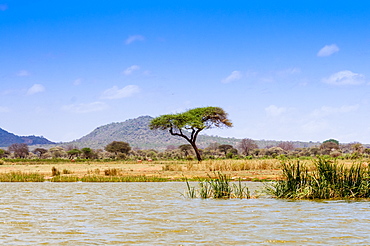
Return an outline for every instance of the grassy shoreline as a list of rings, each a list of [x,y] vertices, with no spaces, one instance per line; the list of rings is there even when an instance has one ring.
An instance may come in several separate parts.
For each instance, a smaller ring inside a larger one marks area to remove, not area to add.
[[[182,181],[186,178],[189,180],[197,180],[200,178],[207,178],[209,174],[217,171],[221,171],[234,179],[240,178],[245,181],[254,181],[275,180],[280,176],[281,172],[278,167],[280,160],[272,159],[270,160],[207,160],[200,163],[196,161],[151,161],[153,162],[144,161],[140,163],[133,161],[111,161],[107,162],[97,161],[72,162],[67,160],[63,161],[57,160],[45,160],[31,161],[27,160],[13,161],[4,161],[0,168],[0,175],[12,172],[31,173],[36,173],[43,176],[49,181],[52,177],[52,168],[54,167],[60,172],[60,176],[67,180],[73,180],[73,178],[77,178],[81,179],[87,176],[99,176],[106,177],[110,176],[125,177],[139,177],[143,176],[154,179],[161,178],[166,181]],[[115,170],[115,175],[107,174],[108,170]],[[108,178],[102,179],[100,180],[109,180]],[[105,183],[110,181],[101,181]]]
[[[211,174],[215,172],[221,172],[229,177],[233,180],[252,181],[262,181],[281,180],[283,178],[282,164],[282,160],[276,159],[263,159],[241,160],[224,159],[222,160],[205,160],[200,163],[196,161],[144,161],[140,162],[132,161],[93,161],[85,160],[72,162],[68,160],[49,160],[3,160],[0,166],[0,181],[7,179],[2,177],[12,173],[30,174],[41,175],[46,181],[73,182],[77,181],[88,182],[134,182],[140,180],[147,183],[151,180],[155,182],[180,181],[188,180],[192,181],[196,181],[200,179],[206,179]],[[314,159],[301,161],[309,171],[315,169]],[[337,160],[340,165],[348,166],[348,167],[356,163],[350,160]],[[57,177],[52,172],[53,166],[60,173]],[[359,160],[358,162],[368,163],[369,160]]]

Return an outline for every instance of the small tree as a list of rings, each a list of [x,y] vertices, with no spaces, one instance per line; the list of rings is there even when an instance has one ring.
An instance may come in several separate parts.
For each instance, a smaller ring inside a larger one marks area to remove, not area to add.
[[[65,152],[64,148],[60,146],[55,146],[57,147],[53,147],[48,150],[54,159],[55,158],[60,158],[65,157],[67,153]]]
[[[330,154],[331,151],[334,151],[339,149],[339,143],[338,141],[333,139],[331,139],[324,141],[320,146],[320,147],[322,154],[326,155]]]
[[[48,150],[43,148],[37,148],[32,152],[38,156],[38,158],[41,158],[43,154],[47,153]]]
[[[192,147],[190,144],[182,144],[184,145],[181,145],[178,147],[184,154],[186,158],[189,154],[189,151],[191,151]]]
[[[351,150],[352,148],[354,152],[360,154],[363,152],[364,148],[364,146],[360,143],[353,143],[351,146]]]
[[[18,158],[26,158],[29,152],[29,149],[27,144],[23,143],[14,143],[8,147],[8,151],[11,152],[13,152],[15,157]]]
[[[109,152],[114,153],[116,155],[120,154],[118,153],[128,154],[131,149],[130,145],[128,143],[120,141],[113,141],[105,147],[105,150]]]
[[[163,115],[153,119],[150,123],[149,127],[153,130],[155,129],[166,130],[168,129],[170,134],[175,136],[179,136],[184,138],[190,143],[194,150],[196,154],[198,161],[202,160],[199,149],[196,144],[197,137],[200,132],[205,129],[209,129],[215,127],[223,127],[221,126],[231,127],[232,123],[227,118],[227,114],[222,108],[216,107],[205,107],[201,108],[197,108],[189,110],[183,113]]]
[[[75,148],[76,149],[72,149],[68,151],[67,150],[68,157],[69,159],[73,159],[74,157],[78,157],[81,152],[79,149]]]
[[[218,150],[224,153],[225,157],[227,153],[227,152],[232,149],[233,149],[233,146],[232,145],[224,144],[219,146],[218,145]]]
[[[324,144],[330,142],[334,143],[339,146],[339,141],[334,139],[329,139],[327,140],[326,140],[322,143]]]
[[[238,146],[240,150],[241,150],[243,154],[247,156],[250,155],[253,150],[258,149],[258,146],[254,140],[247,138],[243,138],[245,139],[242,139]]]
[[[83,154],[85,159],[91,159],[93,155],[93,150],[91,148],[85,147],[87,148],[82,148],[81,151]]]
[[[283,141],[281,142],[276,146],[279,147],[286,151],[290,151],[294,150],[295,147],[294,146],[293,142],[287,141]]]

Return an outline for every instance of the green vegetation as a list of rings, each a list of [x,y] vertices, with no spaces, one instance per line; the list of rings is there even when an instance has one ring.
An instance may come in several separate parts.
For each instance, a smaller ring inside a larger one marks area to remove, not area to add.
[[[286,161],[282,162],[283,179],[278,181],[270,187],[268,187],[268,193],[278,198],[301,199],[335,199],[366,198],[370,198],[370,169],[368,164],[357,164],[355,163],[349,167],[344,167],[344,165],[340,165],[333,159],[322,158],[314,159],[314,167],[312,171],[309,170],[306,165],[300,163],[300,161],[292,162]]]
[[[44,177],[40,174],[36,173],[15,172],[11,172],[9,173],[0,173],[0,182],[42,182],[44,181]]]
[[[237,184],[233,183],[230,183],[230,177],[222,173],[218,172],[215,178],[210,176],[209,175],[209,179],[199,181],[199,190],[197,190],[189,184],[188,180],[186,180],[187,188],[187,193],[186,193],[189,198],[198,198],[197,193],[200,198],[204,199],[211,198],[218,199],[243,198],[247,198],[247,199],[251,198],[250,193],[247,187],[244,184],[243,186],[240,178]]]
[[[80,178],[75,176],[56,176],[51,179],[50,178],[50,182],[166,182],[170,180],[166,178],[165,178],[150,176],[138,175],[140,176],[108,176],[90,175],[86,175]]]
[[[105,147],[105,150],[109,152],[113,153],[118,157],[120,156],[118,155],[125,156],[130,152],[131,148],[129,144],[130,143],[119,141],[113,141]]]
[[[197,160],[201,162],[202,158],[200,152],[197,147],[196,142],[198,135],[201,131],[205,129],[209,129],[213,127],[222,127],[224,126],[229,127],[233,126],[229,119],[227,119],[227,114],[222,108],[216,107],[204,107],[202,108],[197,108],[189,110],[183,113],[163,115],[158,117],[151,120],[149,127],[151,129],[169,130],[169,133],[174,136],[179,136],[187,140],[193,148],[195,152]]]

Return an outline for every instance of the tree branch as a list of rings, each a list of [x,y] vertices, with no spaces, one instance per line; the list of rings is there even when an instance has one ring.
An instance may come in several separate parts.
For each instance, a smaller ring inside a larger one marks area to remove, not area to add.
[[[179,133],[174,132],[172,126],[169,130],[169,131],[171,135],[180,136],[184,138],[190,143],[192,143],[191,139],[190,139],[185,135],[182,133],[181,128],[179,131],[181,132]]]

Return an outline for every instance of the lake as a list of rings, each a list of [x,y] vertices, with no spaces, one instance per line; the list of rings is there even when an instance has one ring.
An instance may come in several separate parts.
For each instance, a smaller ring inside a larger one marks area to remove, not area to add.
[[[0,245],[354,245],[370,245],[370,203],[366,201],[297,201],[281,200],[264,197],[256,199],[234,199],[226,200],[206,199],[208,200],[184,198],[186,184],[180,182],[160,183],[0,183],[1,196],[0,203]],[[260,189],[263,183],[245,182],[251,190]],[[191,185],[197,186],[197,182]]]

